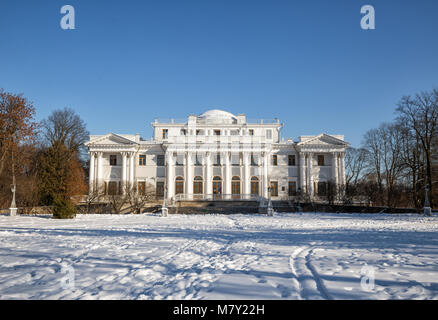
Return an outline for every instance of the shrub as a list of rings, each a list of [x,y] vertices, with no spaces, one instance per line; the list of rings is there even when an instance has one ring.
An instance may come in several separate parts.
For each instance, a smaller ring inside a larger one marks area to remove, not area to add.
[[[54,197],[53,206],[53,218],[58,219],[71,219],[75,218],[77,211],[77,210],[74,204],[68,199],[62,196],[56,196]]]

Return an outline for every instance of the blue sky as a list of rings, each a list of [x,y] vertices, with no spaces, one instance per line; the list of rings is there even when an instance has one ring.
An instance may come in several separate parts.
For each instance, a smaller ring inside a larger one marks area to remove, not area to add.
[[[189,114],[199,114],[208,109],[219,108],[235,113],[245,113],[250,118],[280,118],[285,124],[282,136],[287,137],[320,133],[343,134],[353,146],[358,146],[367,130],[393,118],[396,104],[402,96],[438,87],[438,0],[419,0],[377,1],[361,0],[254,1],[241,0],[117,1],[77,0],[39,1],[1,0],[0,8],[0,87],[10,92],[22,93],[35,103],[38,120],[46,117],[55,109],[71,107],[83,118],[92,134],[117,133],[139,133],[146,138],[151,136],[150,122],[155,118],[184,118]],[[365,31],[360,28],[360,8],[368,3],[376,9],[376,29]],[[76,30],[62,30],[60,8],[67,4],[73,5],[76,12]]]

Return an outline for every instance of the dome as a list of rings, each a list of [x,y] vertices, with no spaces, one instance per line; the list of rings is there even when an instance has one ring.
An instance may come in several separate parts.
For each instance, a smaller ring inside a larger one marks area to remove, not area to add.
[[[203,113],[199,116],[198,115],[198,120],[200,120],[204,122],[215,123],[233,123],[237,122],[237,117],[232,114],[226,111],[215,109],[211,110],[209,110]]]

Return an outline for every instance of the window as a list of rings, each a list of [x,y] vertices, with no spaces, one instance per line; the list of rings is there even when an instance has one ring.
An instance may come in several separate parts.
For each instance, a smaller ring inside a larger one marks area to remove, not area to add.
[[[195,166],[201,166],[202,164],[201,156],[200,154],[196,154],[195,156],[194,163]]]
[[[296,164],[295,155],[288,155],[288,165],[291,166],[295,166]]]
[[[219,136],[221,135],[221,131],[219,130],[214,130],[214,135]]]
[[[322,166],[326,165],[324,163],[324,155],[318,155],[318,166]]]
[[[163,166],[165,165],[164,156],[165,155],[157,155],[157,166]]]
[[[162,139],[167,139],[168,137],[168,129],[163,129],[162,132]]]
[[[215,166],[220,166],[221,164],[221,160],[220,155],[218,152],[215,157],[214,167]]]
[[[278,182],[276,181],[271,181],[270,185],[271,187],[271,196],[278,196]]]
[[[197,131],[196,129],[196,135],[203,135],[203,133],[204,135],[203,130],[198,129]]]
[[[278,164],[278,159],[277,155],[272,155],[272,164],[273,166],[277,166]]]
[[[258,166],[258,164],[257,160],[258,160],[256,156],[252,153],[251,154],[251,164],[249,165],[254,166]]]
[[[221,185],[222,187],[221,181],[221,177],[217,176],[216,175],[213,179],[213,194],[221,194]]]
[[[203,194],[203,181],[202,177],[198,176],[194,178],[194,184],[193,189],[194,194]]]
[[[181,129],[180,132],[180,134],[185,136],[187,134],[187,130],[185,129]]]
[[[164,182],[160,181],[157,181],[156,186],[156,196],[159,197],[163,197],[164,195]]]
[[[254,136],[254,129],[249,129],[249,134],[250,136]]]
[[[144,189],[146,189],[146,185],[145,181],[140,181],[142,182],[138,182],[137,187],[137,191],[139,195],[145,195],[146,190]]]
[[[288,188],[288,195],[291,196],[295,196],[296,194],[296,182],[294,181],[289,181]]]
[[[234,166],[239,166],[240,164],[240,155],[238,154],[231,154],[231,165]]]
[[[184,155],[182,154],[178,154],[176,157],[176,166],[183,166],[184,164]]]
[[[117,166],[117,155],[110,155],[110,159],[109,157],[110,162],[110,166]]]
[[[266,131],[266,138],[268,139],[272,139],[272,131],[273,130],[269,129],[267,130]]]
[[[231,136],[238,136],[239,134],[239,130],[231,130],[230,133]]]
[[[146,155],[139,155],[139,166],[145,166],[146,164]]]

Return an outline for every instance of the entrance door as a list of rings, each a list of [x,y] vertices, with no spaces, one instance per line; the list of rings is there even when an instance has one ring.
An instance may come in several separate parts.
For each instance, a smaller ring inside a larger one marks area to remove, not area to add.
[[[251,180],[251,195],[259,195],[259,181],[257,177],[252,177]]]
[[[222,188],[221,182],[222,182],[220,177],[214,177],[213,180],[213,193],[214,195],[218,195],[222,193],[221,186]]]
[[[235,199],[239,199],[240,197],[240,178],[238,177],[233,177],[232,180],[232,198]]]

